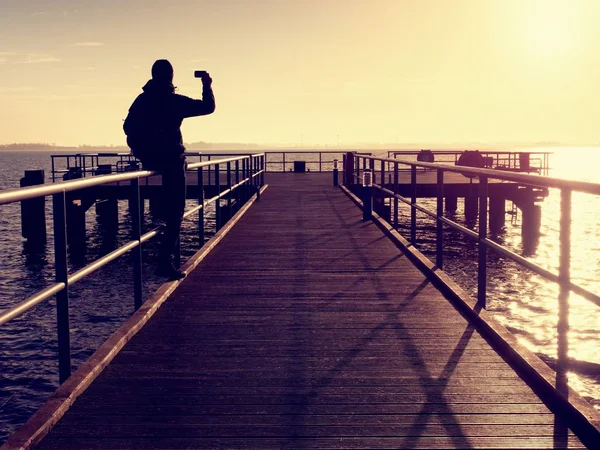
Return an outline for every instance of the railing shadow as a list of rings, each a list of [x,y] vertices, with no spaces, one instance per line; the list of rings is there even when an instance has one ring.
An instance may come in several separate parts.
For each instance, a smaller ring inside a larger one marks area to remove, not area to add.
[[[408,329],[397,316],[415,300],[430,283],[426,278],[418,286],[387,313],[387,320],[381,322],[351,348],[347,350],[341,359],[326,375],[318,379],[314,388],[307,392],[302,403],[298,408],[298,414],[292,417],[289,424],[293,430],[290,440],[297,436],[304,436],[305,425],[301,419],[311,401],[319,397],[352,363],[385,329],[392,329],[398,337],[403,352],[408,359],[413,360],[412,365],[421,386],[426,394],[426,401],[406,435],[401,448],[414,448],[418,443],[431,416],[423,414],[429,404],[435,403],[439,409],[439,415],[442,425],[447,431],[455,447],[468,449],[472,447],[460,424],[454,417],[452,409],[444,399],[444,391],[451,376],[458,364],[474,331],[473,326],[468,326],[459,339],[459,343],[453,351],[439,377],[432,375],[426,368],[426,362],[421,356],[421,349],[409,336]],[[369,271],[367,276],[362,277],[354,283],[368,282],[371,284],[376,300],[388,302],[394,301],[388,294],[383,281],[376,272],[389,265],[391,261],[377,267],[373,267],[366,251],[369,247],[350,234],[351,249],[354,256],[358,258]],[[294,314],[294,325],[306,325],[306,316]],[[333,213],[340,221],[344,221],[343,217],[336,209],[336,205],[328,198]],[[308,336],[300,335],[296,332],[293,338],[299,342],[306,342]],[[298,216],[298,226],[302,226],[302,217]],[[340,293],[328,298],[332,300],[342,295]],[[298,259],[305,257],[303,252],[299,252]],[[294,327],[296,331],[302,327]],[[302,264],[303,260],[297,261]]]

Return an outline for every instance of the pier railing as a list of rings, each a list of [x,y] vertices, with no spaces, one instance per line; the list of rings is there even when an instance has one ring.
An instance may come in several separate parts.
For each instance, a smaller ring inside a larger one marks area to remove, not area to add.
[[[53,182],[111,173],[129,172],[140,169],[141,163],[129,152],[93,152],[89,153],[67,153],[51,155],[51,176]],[[278,150],[260,151],[264,156],[264,171],[269,172],[281,172],[296,171],[301,167],[302,171],[323,172],[330,172],[334,169],[335,161],[339,161],[340,165],[343,156],[348,150],[340,149],[334,150],[289,149],[285,150]],[[190,162],[202,162],[241,156],[248,156],[249,152],[229,151],[224,150],[220,152],[184,152]]]
[[[478,274],[477,301],[481,307],[486,308],[487,286],[487,251],[492,250],[559,286],[558,305],[558,359],[557,370],[566,371],[568,356],[567,334],[569,327],[569,297],[572,292],[600,307],[600,296],[571,281],[571,245],[572,193],[577,192],[600,196],[600,184],[503,171],[396,159],[371,157],[349,153],[344,157],[344,183],[351,188],[355,187],[363,197],[363,204],[368,205],[373,195],[377,194],[390,199],[392,214],[390,219],[394,228],[398,228],[400,202],[410,208],[410,231],[409,244],[417,246],[417,211],[436,221],[436,244],[435,267],[443,269],[444,227],[448,227],[463,234],[478,244],[477,270]],[[561,197],[559,240],[560,246],[558,273],[554,272],[533,262],[488,238],[488,183],[491,179],[515,183],[525,186],[558,189]],[[478,193],[478,227],[476,231],[468,228],[444,216],[444,177],[445,173],[458,173],[470,178]],[[435,212],[417,204],[417,169],[425,169],[437,172],[437,199]],[[399,180],[402,167],[410,169],[410,197],[399,195]]]
[[[549,164],[549,159],[552,152],[527,152],[482,150],[478,152],[482,155],[485,162],[485,168],[516,172],[529,173],[535,173],[548,176],[550,167]],[[410,158],[416,160],[423,151],[431,152],[435,159],[433,162],[445,164],[456,164],[463,153],[463,150],[423,150],[419,151],[411,150],[393,150],[387,152],[388,158],[399,159],[404,160]]]
[[[53,182],[78,178],[82,178],[94,175],[104,175],[112,173],[130,172],[141,169],[141,162],[130,152],[91,152],[87,153],[72,153],[54,154],[50,155],[51,159],[51,174]],[[186,152],[186,156],[193,157],[200,157],[197,162],[201,162],[205,160],[211,161],[211,157],[202,159],[200,152]],[[246,156],[250,153],[244,153]]]
[[[71,360],[69,310],[69,287],[128,252],[133,251],[133,283],[134,311],[142,305],[142,244],[158,235],[160,227],[142,234],[142,220],[140,194],[140,180],[158,174],[153,171],[139,170],[119,174],[107,175],[23,188],[0,192],[0,205],[24,201],[52,195],[54,239],[55,271],[55,283],[36,293],[11,308],[0,312],[0,326],[22,315],[44,301],[56,295],[59,375],[60,383],[64,382],[71,374]],[[131,222],[133,239],[110,253],[96,260],[73,273],[68,272],[67,227],[67,193],[117,182],[129,182],[131,190]],[[260,196],[260,188],[264,183],[264,154],[260,153],[190,164],[187,171],[196,170],[199,186],[204,186],[205,171],[213,172],[217,194],[209,199],[204,198],[204,189],[198,189],[198,205],[184,213],[184,219],[197,213],[202,242],[204,242],[204,212],[207,205],[227,200],[227,207],[231,209],[232,193],[240,193],[240,197],[246,199],[255,193]],[[221,223],[220,215],[221,207],[216,207],[216,221],[218,229]],[[225,176],[225,184],[221,183],[220,176]]]

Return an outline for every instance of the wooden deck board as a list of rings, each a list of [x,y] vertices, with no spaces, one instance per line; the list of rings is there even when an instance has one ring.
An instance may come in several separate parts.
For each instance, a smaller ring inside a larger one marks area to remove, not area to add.
[[[330,178],[317,174],[268,174],[267,182],[272,186],[187,279],[138,334],[122,350],[41,443],[38,448],[466,448],[585,448],[468,323],[374,225],[361,221],[361,212],[338,190],[330,187]]]

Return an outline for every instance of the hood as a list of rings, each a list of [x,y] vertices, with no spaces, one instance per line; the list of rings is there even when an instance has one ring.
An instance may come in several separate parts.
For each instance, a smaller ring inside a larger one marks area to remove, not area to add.
[[[172,83],[157,81],[151,78],[145,85],[142,89],[146,93],[160,95],[168,94],[172,94],[175,92],[175,88]]]

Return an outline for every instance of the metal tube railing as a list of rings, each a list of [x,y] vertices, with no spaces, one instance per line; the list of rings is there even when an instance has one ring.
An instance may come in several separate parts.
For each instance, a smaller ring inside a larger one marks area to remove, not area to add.
[[[440,215],[439,200],[441,196],[438,191],[438,211],[433,212],[416,204],[413,194],[416,186],[416,178],[412,174],[418,167],[436,170],[438,174],[448,172],[460,173],[467,176],[480,178],[480,182],[479,203],[479,223],[487,225],[487,189],[488,179],[497,179],[535,186],[560,189],[562,193],[574,191],[591,194],[600,195],[600,184],[526,174],[519,174],[490,169],[486,169],[393,159],[362,156],[354,154],[353,167],[359,168],[361,159],[365,168],[368,159],[370,164],[382,160],[394,164],[394,169],[399,164],[408,165],[411,171],[411,199],[406,198],[397,193],[398,189],[397,182],[393,190],[385,188],[383,184],[373,184],[375,188],[410,206],[411,210],[410,241],[414,246],[416,239],[416,222],[414,218],[417,211],[421,212],[434,219],[439,223],[444,224],[462,233],[478,242],[481,252],[478,257],[478,298],[481,302],[485,300],[485,293],[479,294],[480,291],[485,291],[486,267],[483,263],[485,258],[483,248],[489,248],[510,259],[537,274],[551,281],[558,283],[563,287],[581,296],[592,303],[600,306],[600,297],[586,289],[572,282],[569,278],[561,281],[559,276],[500,245],[483,236],[483,226],[476,232]],[[561,231],[571,219],[570,203],[565,202],[560,214],[565,215],[561,220]],[[436,253],[441,261],[443,249],[436,249]],[[352,175],[355,180],[359,178],[358,171]],[[441,182],[438,178],[438,190]],[[561,245],[565,244],[561,237]]]
[[[0,205],[51,195],[53,196],[54,245],[55,253],[55,277],[56,283],[43,289],[16,305],[0,313],[0,326],[20,316],[42,302],[55,295],[57,299],[57,318],[59,379],[62,384],[71,374],[70,328],[69,321],[69,286],[81,280],[133,249],[134,309],[138,309],[142,303],[142,263],[141,244],[157,236],[160,227],[141,235],[141,220],[140,179],[158,174],[153,171],[141,170],[120,174],[96,176],[92,178],[73,180],[47,185],[29,187],[0,192]],[[131,193],[130,200],[133,240],[84,267],[72,274],[68,273],[66,210],[66,193],[82,189],[124,181],[131,181]],[[255,154],[189,164],[188,170],[198,169],[199,205],[183,215],[185,219],[200,210],[202,218],[200,223],[204,224],[204,206],[212,202],[218,203],[222,198],[230,199],[233,192],[252,182],[261,183],[263,179],[265,158],[263,154]],[[215,182],[219,182],[218,164],[226,164],[228,168],[228,178],[227,189],[222,191],[217,183],[219,194],[208,200],[204,200],[203,183],[203,169],[215,165]],[[235,162],[236,172],[236,185],[231,184],[231,162]],[[249,170],[240,177],[239,170],[239,161]],[[204,227],[202,226],[201,236],[204,243]]]
[[[600,184],[495,170],[485,169],[392,159],[370,158],[348,153],[344,160],[346,168],[353,173],[346,173],[345,180],[352,182],[360,176],[360,159],[363,159],[363,171],[367,164],[367,158],[371,168],[376,160],[388,162],[388,170],[393,164],[394,176],[394,185],[392,189],[386,188],[384,180],[379,184],[375,184],[374,188],[391,196],[395,201],[394,228],[397,228],[398,201],[408,204],[411,209],[410,239],[411,245],[416,245],[416,212],[419,211],[436,220],[436,267],[443,268],[443,224],[477,241],[478,245],[478,261],[477,302],[481,307],[486,308],[487,292],[487,250],[490,249],[514,261],[521,266],[546,279],[559,284],[557,334],[557,383],[565,384],[569,361],[568,353],[569,309],[569,298],[572,291],[600,308],[600,296],[572,282],[570,273],[571,255],[572,192],[579,192],[600,196]],[[513,182],[522,185],[559,189],[561,197],[560,234],[560,253],[558,275],[534,263],[487,238],[488,190],[489,179],[496,179]],[[478,232],[469,229],[443,216],[444,180],[444,172],[452,172],[479,179],[479,191]],[[418,167],[437,171],[437,207],[435,213],[416,204],[415,190],[417,181],[415,174]],[[411,199],[404,198],[399,193],[399,164],[410,166],[411,179],[410,184]],[[547,174],[548,155],[543,153],[543,165]],[[510,164],[516,164],[517,155],[508,155],[508,159],[515,158]]]

